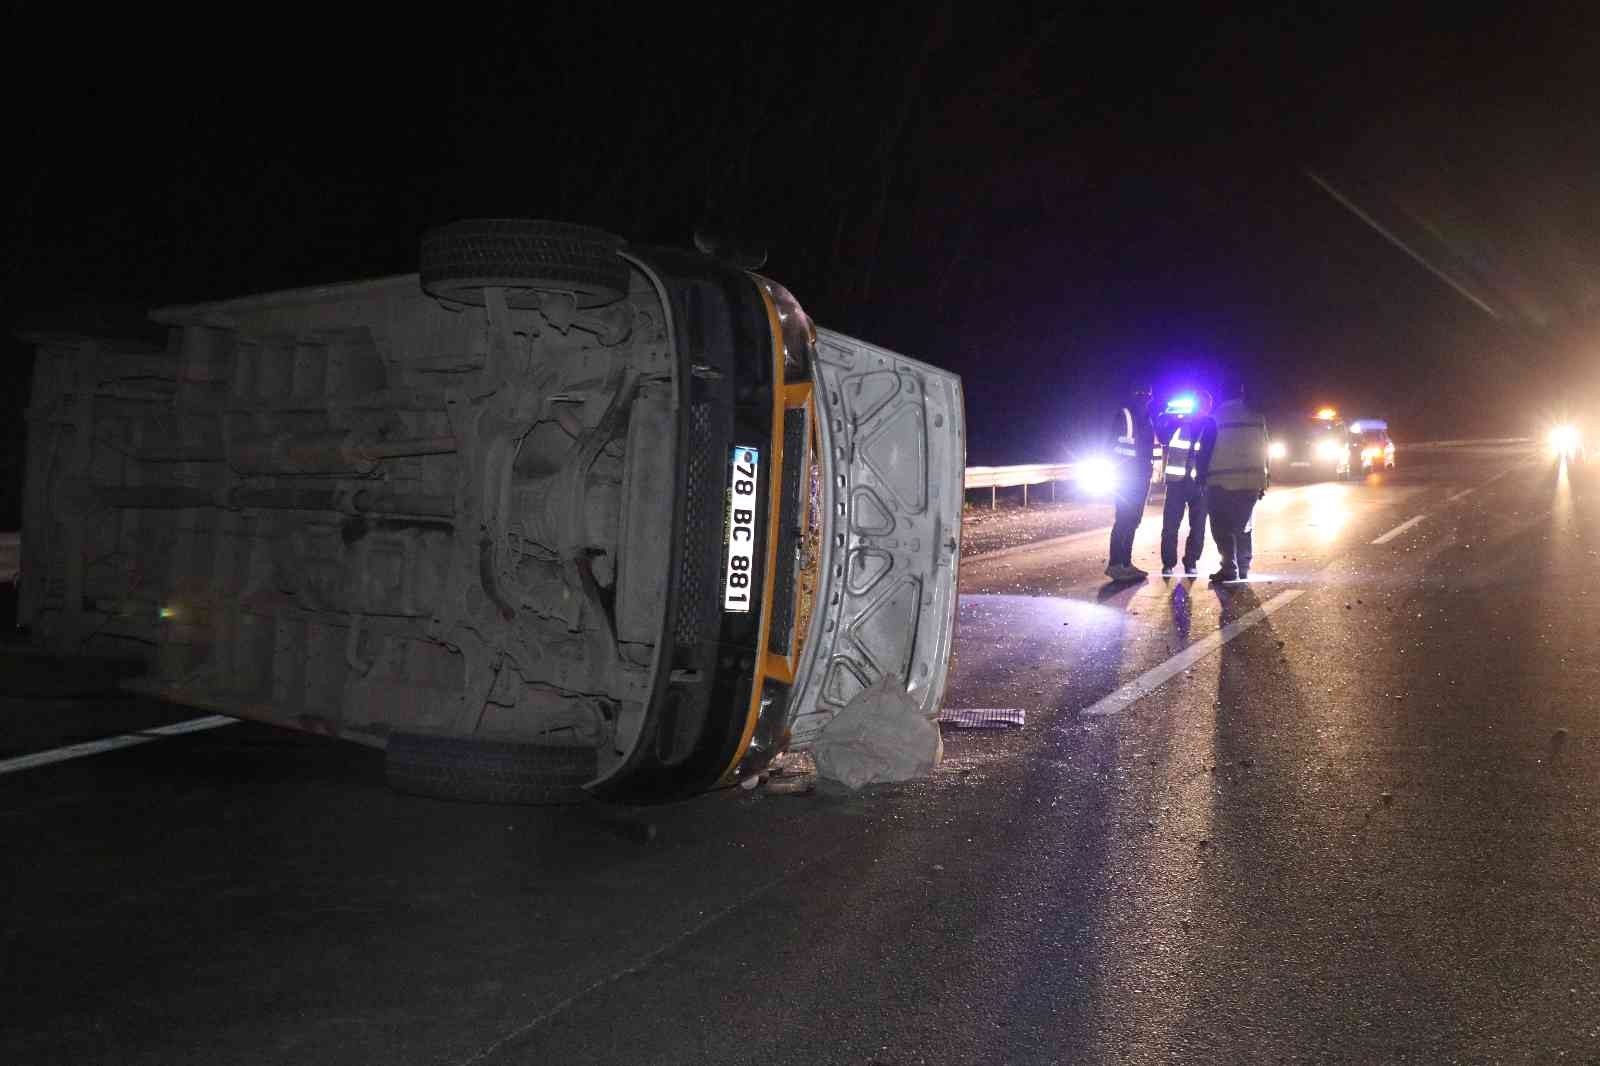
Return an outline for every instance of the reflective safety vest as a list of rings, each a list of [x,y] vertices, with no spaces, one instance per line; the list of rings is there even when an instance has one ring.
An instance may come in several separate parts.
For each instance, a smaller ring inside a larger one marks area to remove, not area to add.
[[[1135,436],[1135,422],[1131,409],[1125,406],[1121,408],[1122,430],[1113,446],[1113,453],[1121,463],[1139,460],[1141,451],[1139,442]],[[1150,454],[1145,457],[1148,462],[1159,458],[1161,453],[1158,446],[1151,446]]]
[[[1207,474],[1207,484],[1221,488],[1239,490],[1261,490],[1267,485],[1268,435],[1264,417],[1236,399],[1220,405],[1215,412],[1216,434]]]
[[[1139,452],[1134,435],[1134,422],[1131,410],[1125,406],[1121,410],[1124,428],[1113,447],[1113,453],[1123,460],[1132,460],[1138,457]]]
[[[1187,479],[1193,471],[1199,442],[1197,433],[1192,440],[1185,434],[1190,430],[1181,422],[1167,447],[1165,471],[1165,477]]]

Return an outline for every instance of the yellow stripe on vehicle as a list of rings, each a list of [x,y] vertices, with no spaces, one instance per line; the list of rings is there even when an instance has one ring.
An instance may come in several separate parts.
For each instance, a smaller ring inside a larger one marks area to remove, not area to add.
[[[759,720],[764,686],[768,674],[767,647],[770,638],[777,553],[779,539],[777,527],[781,512],[782,480],[784,457],[784,414],[786,406],[782,328],[775,302],[752,277],[766,309],[769,324],[773,373],[771,447],[773,460],[769,477],[769,501],[766,527],[768,536],[762,591],[762,603],[751,691],[744,728],[732,757],[719,778],[719,785],[733,785],[737,768],[747,752]]]
[[[806,412],[806,438],[800,464],[803,495],[807,492],[806,483],[815,445],[816,425],[813,403],[813,386],[811,382],[784,384],[785,412],[800,410]],[[797,564],[794,586],[791,592],[795,623],[791,628],[787,649],[781,654],[765,650],[766,674],[771,679],[786,685],[794,684],[798,663],[798,601],[802,577]],[[804,521],[806,506],[802,501],[799,505],[800,518]]]

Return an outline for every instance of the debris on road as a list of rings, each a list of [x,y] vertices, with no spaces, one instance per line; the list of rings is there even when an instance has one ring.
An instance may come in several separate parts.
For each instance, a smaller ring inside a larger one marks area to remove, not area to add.
[[[949,724],[961,729],[990,729],[1014,727],[1022,727],[1025,723],[1025,710],[1018,708],[955,709],[947,708],[939,712],[936,720],[942,724]]]
[[[1097,502],[1067,502],[1053,503],[1038,501],[1028,508],[1006,506],[1003,500],[1001,509],[994,512],[985,507],[966,507],[963,512],[960,554],[963,559],[1021,547],[1041,541],[1087,532],[1110,520],[1109,509]]]
[[[768,780],[765,792],[776,795],[806,795],[815,791],[817,782],[815,775],[807,775],[772,779]]]
[[[753,789],[757,786],[746,784],[753,780],[760,782],[762,794],[783,795],[805,795],[814,792],[817,786],[817,774],[815,762],[809,752],[790,752],[782,753],[774,759],[765,772],[742,781],[740,786]]]
[[[927,776],[942,758],[942,738],[937,724],[922,715],[899,679],[889,674],[858,694],[822,731],[812,748],[820,778],[854,790],[870,784],[902,782]]]

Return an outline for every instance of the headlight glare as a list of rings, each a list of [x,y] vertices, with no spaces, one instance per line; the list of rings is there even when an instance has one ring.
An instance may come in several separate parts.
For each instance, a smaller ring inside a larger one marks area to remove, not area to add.
[[[1076,477],[1080,490],[1091,496],[1103,496],[1111,494],[1115,486],[1115,469],[1109,460],[1103,457],[1097,456],[1080,461],[1077,466]]]

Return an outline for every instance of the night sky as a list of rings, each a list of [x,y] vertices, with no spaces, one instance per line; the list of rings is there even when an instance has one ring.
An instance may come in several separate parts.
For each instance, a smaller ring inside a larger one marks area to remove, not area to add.
[[[13,193],[4,261],[6,330],[44,326],[127,331],[150,306],[412,270],[422,230],[459,217],[533,216],[587,222],[639,241],[688,245],[697,226],[766,243],[768,273],[792,289],[819,322],[958,371],[965,378],[972,463],[1058,459],[1133,375],[1206,383],[1243,373],[1270,410],[1330,401],[1390,417],[1397,439],[1516,430],[1559,395],[1594,397],[1600,297],[1600,24],[1526,10],[1474,24],[1462,5],[1417,15],[1224,17],[955,2],[890,6],[744,5],[439,5],[345,20],[327,7],[220,9],[169,24],[54,5],[12,5],[6,58]],[[12,390],[0,527],[13,527],[28,349],[8,339],[3,356]],[[1470,298],[1416,263],[1311,180],[1312,170],[1457,282]]]

